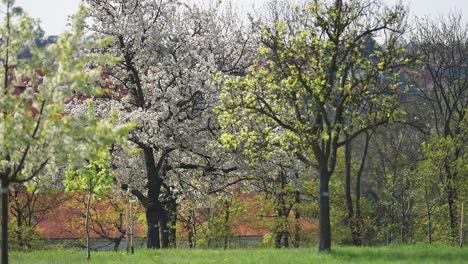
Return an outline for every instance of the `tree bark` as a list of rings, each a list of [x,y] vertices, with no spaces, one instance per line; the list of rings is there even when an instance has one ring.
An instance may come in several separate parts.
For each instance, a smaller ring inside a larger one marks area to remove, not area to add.
[[[170,247],[176,248],[177,244],[176,230],[177,218],[177,207],[175,204],[175,207],[170,207],[172,208],[170,216],[170,219],[169,224],[170,222],[169,231],[169,243]]]
[[[160,230],[159,226],[160,214],[158,209],[158,205],[159,201],[153,201],[155,200],[151,201],[148,201],[148,206],[146,207],[146,211],[147,229],[148,227],[147,234],[147,248],[152,249],[158,249],[161,247],[160,240],[159,232]]]
[[[295,217],[295,229],[293,246],[296,248],[299,248],[300,244],[300,240],[301,238],[300,233],[301,229],[300,222],[300,212],[298,208],[296,207],[295,212],[294,219]],[[301,192],[297,191],[295,193],[295,204],[298,205],[299,205],[301,201],[300,197],[300,193]]]
[[[464,225],[464,201],[461,201],[460,221],[460,228],[459,243],[460,249],[463,245],[463,241]]]
[[[157,172],[152,148],[146,146],[143,150],[145,159],[145,163],[147,172],[148,188],[148,193],[146,205],[145,209],[147,226],[147,248],[152,249],[158,249],[162,246],[160,244],[159,229],[159,223],[161,216],[160,210],[161,206],[159,200],[159,196],[161,189],[161,181]]]
[[[175,199],[173,199],[172,195],[169,190],[165,190],[166,199],[162,204],[163,208],[162,209],[163,214],[162,217],[162,221],[165,223],[160,225],[162,229],[164,224],[165,226],[164,231],[161,231],[161,237],[163,241],[167,239],[167,247],[176,247],[176,235],[177,213],[177,204]],[[166,248],[165,245],[166,242],[163,242],[162,248]]]
[[[8,194],[9,183],[6,174],[3,174],[1,178],[1,189],[2,215],[2,233],[1,237],[2,239],[1,252],[1,256],[2,264],[8,264],[8,197],[9,199]]]
[[[451,180],[452,182],[452,178],[449,178],[449,183],[447,188],[448,190],[448,198],[447,196],[448,203],[449,217],[451,232],[452,239],[453,243],[456,243],[457,233],[457,223],[456,210],[457,210],[455,202],[456,198],[456,194],[455,196],[456,191],[455,189],[450,182]]]
[[[347,142],[345,145],[345,192],[346,200],[348,215],[348,225],[350,229],[353,245],[360,245],[359,240],[359,236],[357,232],[357,222],[355,218],[351,190],[351,163],[352,157],[351,142],[347,133],[346,138]]]
[[[225,208],[224,227],[224,248],[225,250],[228,248],[229,244],[229,229],[230,211],[230,203],[231,202],[227,201],[225,203]]]
[[[432,244],[432,225],[431,218],[431,214],[428,210],[427,214],[428,222],[427,227],[428,239],[429,244]]]
[[[367,157],[369,142],[373,133],[365,132],[366,136],[365,141],[363,153],[361,160],[360,166],[356,176],[356,190],[355,192],[356,198],[355,205],[356,203],[355,225],[356,231],[355,229],[357,241],[358,242],[354,245],[361,246],[363,243],[363,221],[362,217],[360,200],[361,196],[361,180],[364,169],[365,162]]]
[[[190,223],[192,231],[193,238],[192,243],[192,248],[196,248],[197,240],[197,236],[196,219],[195,211],[196,210],[192,209],[190,211]]]
[[[160,222],[161,244],[161,248],[165,249],[168,248],[169,248],[169,234],[168,223],[168,219],[167,215],[168,215],[167,211],[161,206],[160,209],[161,213]]]
[[[85,220],[86,244],[87,258],[88,259],[90,259],[91,255],[90,254],[90,242],[89,223],[89,216],[91,197],[92,192],[90,189],[88,192],[86,207]]]
[[[327,166],[320,166],[319,187],[319,215],[320,213],[319,220],[320,229],[319,234],[320,234],[319,241],[319,252],[327,252],[331,251],[331,227],[330,220],[329,185],[329,175],[328,171]]]

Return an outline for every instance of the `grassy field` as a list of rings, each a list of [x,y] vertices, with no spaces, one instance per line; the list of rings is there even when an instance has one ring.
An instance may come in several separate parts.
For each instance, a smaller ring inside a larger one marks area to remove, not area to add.
[[[414,245],[410,246],[401,246],[396,245],[383,247],[334,247],[331,254],[319,254],[316,249],[257,249],[213,250],[191,250],[185,249],[152,251],[146,250],[135,251],[135,255],[128,255],[122,252],[92,252],[91,262],[85,259],[85,251],[47,251],[25,252],[11,252],[10,258],[12,264],[43,264],[106,263],[129,263],[144,264],[148,263],[179,264],[191,263],[200,264],[217,263],[215,264],[230,263],[272,264],[277,263],[305,264],[316,263],[322,264],[329,263],[468,263],[468,248],[463,248],[444,246]]]

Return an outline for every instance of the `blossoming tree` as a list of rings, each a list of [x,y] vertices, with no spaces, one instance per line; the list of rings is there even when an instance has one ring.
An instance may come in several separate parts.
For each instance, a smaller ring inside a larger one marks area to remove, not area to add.
[[[14,0],[3,1],[6,15],[0,25],[0,56],[2,63],[0,77],[2,81],[0,88],[0,176],[2,188],[2,263],[8,263],[8,236],[7,232],[8,216],[8,190],[10,183],[19,183],[26,182],[48,171],[53,171],[60,165],[70,163],[80,167],[84,160],[97,158],[95,148],[119,142],[128,130],[127,125],[116,125],[104,120],[100,120],[93,115],[77,116],[66,114],[64,108],[67,100],[76,94],[91,96],[99,91],[90,84],[98,77],[101,71],[98,65],[106,64],[114,61],[113,57],[85,52],[109,43],[108,40],[92,41],[83,41],[84,33],[83,28],[85,13],[83,8],[74,18],[73,30],[60,36],[57,44],[51,45],[46,49],[40,49],[33,45],[38,30],[38,23],[24,14],[20,8],[14,7]],[[32,58],[20,61],[17,55],[21,52],[24,44],[31,44]],[[20,82],[26,85],[19,88],[14,85]]]
[[[218,100],[219,89],[214,83],[214,75],[219,71],[231,74],[240,73],[248,64],[247,56],[252,48],[249,38],[231,15],[221,15],[218,7],[202,9],[168,0],[118,1],[108,1],[86,0],[92,22],[89,28],[99,36],[113,37],[115,43],[105,50],[122,60],[110,70],[111,85],[102,85],[116,92],[108,99],[97,100],[95,108],[97,115],[106,115],[110,108],[118,109],[119,115],[123,122],[132,121],[137,124],[128,139],[141,150],[140,157],[127,159],[136,162],[124,164],[136,173],[129,176],[124,186],[139,186],[144,188],[131,188],[131,192],[137,197],[145,207],[148,230],[147,247],[152,248],[167,247],[169,243],[168,217],[174,216],[180,193],[190,193],[195,196],[207,193],[205,188],[211,188],[216,181],[222,182],[223,177],[219,177],[235,170],[235,164],[223,154],[218,153],[210,146],[217,133],[216,119],[211,110]],[[145,177],[141,177],[141,164],[143,164]],[[122,99],[123,93],[129,93]]]

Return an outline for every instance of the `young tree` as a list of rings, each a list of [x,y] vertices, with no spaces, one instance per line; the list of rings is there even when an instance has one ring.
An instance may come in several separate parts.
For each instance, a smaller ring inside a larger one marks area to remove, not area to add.
[[[76,169],[75,167],[71,166],[66,173],[66,177],[64,184],[68,192],[77,191],[87,191],[87,196],[85,218],[86,245],[87,253],[87,259],[90,259],[90,236],[89,229],[90,209],[92,196],[95,195],[99,197],[103,197],[110,187],[110,186],[114,179],[113,172],[109,170],[110,164],[110,155],[108,150],[104,149],[100,149],[95,160],[88,161],[86,165]]]
[[[0,175],[2,190],[2,263],[8,263],[8,236],[7,232],[8,216],[8,190],[11,183],[20,183],[29,181],[38,175],[71,160],[72,164],[78,164],[84,160],[95,158],[95,146],[104,146],[115,142],[123,137],[123,126],[116,126],[106,121],[99,120],[93,116],[76,116],[64,114],[65,102],[75,94],[90,95],[96,94],[98,90],[90,84],[100,73],[99,65],[113,62],[115,58],[84,52],[93,48],[101,47],[109,41],[83,41],[84,32],[83,28],[85,13],[83,8],[74,18],[73,30],[61,36],[57,44],[51,45],[46,49],[40,49],[31,45],[32,58],[21,60],[16,56],[21,52],[23,45],[34,43],[38,29],[38,24],[22,12],[20,8],[14,7],[14,0],[3,1],[6,15],[0,26],[1,45],[0,56],[2,62],[0,77],[2,81],[0,88]],[[15,89],[14,84],[20,81],[26,82],[25,91]],[[87,67],[94,66],[94,70]]]
[[[259,55],[258,62],[247,76],[225,81],[222,97],[223,104],[219,118],[220,122],[225,130],[222,139],[227,145],[235,146],[242,143],[245,149],[266,135],[274,145],[294,154],[308,166],[315,168],[319,173],[320,227],[319,251],[330,251],[331,245],[330,206],[329,181],[334,172],[337,159],[337,149],[361,134],[398,117],[397,106],[392,95],[398,87],[398,68],[407,62],[401,55],[399,40],[404,28],[406,11],[402,5],[387,7],[377,0],[349,1],[338,0],[330,2],[316,0],[309,3],[303,8],[295,7],[286,17],[276,16],[271,24],[265,25],[263,29],[262,47]],[[366,41],[371,38],[380,38],[382,43],[381,48],[369,51],[366,47]],[[350,134],[346,139],[344,133]]]

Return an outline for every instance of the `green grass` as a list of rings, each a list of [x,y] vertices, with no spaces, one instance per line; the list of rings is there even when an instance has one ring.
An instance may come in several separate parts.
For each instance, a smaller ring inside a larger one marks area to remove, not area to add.
[[[152,251],[148,250],[137,250],[133,256],[122,252],[93,252],[90,262],[85,259],[85,251],[69,251],[65,250],[57,251],[13,252],[9,255],[12,264],[55,264],[94,263],[98,264],[105,263],[129,263],[144,264],[148,263],[177,264],[193,263],[198,264],[246,263],[257,264],[292,263],[290,264],[313,263],[323,264],[330,263],[468,263],[468,248],[462,248],[446,246],[414,245],[395,245],[383,247],[339,247],[335,246],[330,254],[318,254],[316,248],[288,249],[245,249],[225,250],[194,250],[184,249]]]

